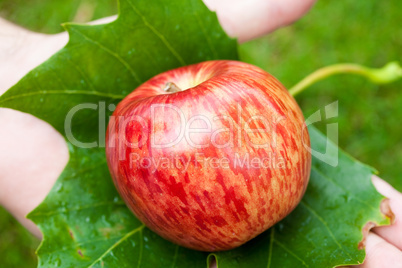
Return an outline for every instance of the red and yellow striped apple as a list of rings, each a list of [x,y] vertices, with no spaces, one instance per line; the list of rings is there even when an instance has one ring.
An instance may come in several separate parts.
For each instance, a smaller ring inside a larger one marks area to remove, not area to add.
[[[130,209],[146,226],[166,239],[188,248],[204,251],[218,251],[231,249],[244,243],[266,230],[290,213],[300,201],[308,183],[311,165],[311,156],[307,149],[310,144],[302,113],[296,102],[283,86],[271,75],[255,66],[241,62],[221,60],[204,62],[168,71],[152,78],[141,85],[119,103],[109,123],[106,141],[106,152],[109,168],[116,187]]]

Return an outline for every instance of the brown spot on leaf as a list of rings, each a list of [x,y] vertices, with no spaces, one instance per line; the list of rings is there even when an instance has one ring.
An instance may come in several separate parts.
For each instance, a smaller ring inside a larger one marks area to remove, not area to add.
[[[381,202],[380,207],[380,209],[383,214],[390,219],[391,224],[394,223],[395,217],[395,216],[391,209],[389,202],[390,204],[390,202],[388,198],[386,198]]]
[[[376,223],[370,221],[366,223],[362,230],[363,235],[363,239],[359,242],[358,247],[359,250],[361,250],[365,248],[366,242],[367,237],[371,229],[375,227],[376,225]]]
[[[74,235],[71,229],[69,229],[69,234],[72,240],[75,240]]]
[[[84,256],[81,250],[79,249],[78,248],[77,252],[81,257],[85,257]]]
[[[395,216],[391,209],[388,198],[384,198],[386,199],[383,199],[380,205],[380,209],[381,213],[385,215],[386,217],[390,219],[391,225],[394,221],[395,220]],[[366,223],[362,230],[363,235],[363,239],[360,241],[358,245],[358,249],[361,250],[365,248],[366,244],[366,240],[369,233],[371,229],[377,226],[377,224],[373,222],[370,221]]]

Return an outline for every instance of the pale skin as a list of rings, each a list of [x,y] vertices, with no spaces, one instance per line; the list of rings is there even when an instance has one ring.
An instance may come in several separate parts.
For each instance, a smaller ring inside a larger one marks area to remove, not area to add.
[[[34,224],[25,218],[26,214],[37,206],[46,196],[67,163],[69,156],[64,138],[48,124],[30,115],[13,110],[0,108],[0,204],[13,214],[20,222],[34,234],[40,238],[40,232]],[[236,37],[242,42],[261,36],[295,21],[308,11],[313,4],[314,0],[297,1],[293,0],[203,0],[209,8],[217,12],[218,18],[224,30],[231,36]],[[68,39],[67,33],[48,35],[36,33],[23,29],[0,18],[0,95],[24,76],[27,72],[43,62],[67,43]],[[366,249],[367,257],[364,263],[358,267],[402,267],[402,195],[381,179],[373,176],[373,184],[380,193],[389,198],[391,208],[395,215],[395,222],[390,226],[373,228],[366,241]],[[116,17],[109,17],[96,22],[101,23],[112,21]]]

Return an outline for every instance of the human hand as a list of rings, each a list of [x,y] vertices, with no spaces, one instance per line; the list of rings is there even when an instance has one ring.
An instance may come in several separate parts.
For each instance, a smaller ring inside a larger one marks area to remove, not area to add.
[[[49,125],[33,116],[9,109],[0,109],[0,149],[0,203],[8,210],[24,225],[37,236],[41,235],[35,224],[24,218],[26,214],[37,206],[46,196],[68,162],[68,150],[63,137]],[[290,0],[253,0],[249,1],[237,0],[205,0],[206,5],[212,10],[216,11],[220,22],[225,31],[231,36],[236,37],[242,42],[260,36],[295,20],[302,15],[311,7],[315,0],[294,1]],[[10,23],[0,18],[0,81],[0,95],[17,82],[29,71],[43,62],[63,47],[68,42],[68,36],[66,32],[53,35],[48,35],[31,32]],[[95,23],[105,23],[114,20],[115,16],[96,21]]]
[[[261,36],[281,27],[293,22],[302,16],[309,10],[316,0],[303,0],[299,1],[291,0],[203,0],[209,9],[216,12],[220,23],[227,34],[232,37],[238,38],[239,42],[244,42]],[[32,32],[19,27],[1,18],[0,19],[0,75],[8,79],[0,79],[0,95],[17,82],[27,73],[50,57],[67,44],[68,36],[66,32],[50,35]],[[112,22],[117,16],[105,17],[88,24],[99,24]]]
[[[68,151],[63,137],[46,123],[30,115],[7,109],[0,109],[0,149],[0,203],[10,211],[30,230],[40,237],[40,232],[32,223],[24,218],[26,214],[38,205],[45,197],[64,168],[68,160]],[[250,1],[234,0],[204,0],[209,8],[216,11],[220,22],[225,31],[231,36],[236,37],[242,42],[260,36],[292,22],[304,14],[315,0],[296,1],[288,0],[254,0]],[[0,95],[14,84],[29,71],[41,63],[64,46],[68,39],[67,33],[62,33],[55,35],[46,35],[26,31],[0,19],[0,89]],[[400,261],[401,219],[400,211],[402,206],[400,194],[377,179],[373,179],[378,191],[390,198],[390,204],[395,213],[396,219],[394,225],[390,226],[374,228],[367,239],[366,245],[367,257],[365,263],[359,267],[378,267],[379,262],[386,267],[399,267],[388,263],[392,261]],[[115,16],[97,22],[102,23],[113,20]],[[20,168],[23,162],[24,169]],[[5,33],[5,29],[11,31]]]
[[[402,268],[402,194],[387,183],[376,176],[373,176],[373,184],[380,193],[389,199],[389,207],[394,215],[393,220],[393,224],[388,226],[375,227],[369,233],[365,243],[366,257],[363,264],[352,267],[367,268],[390,268],[388,267],[398,268]]]

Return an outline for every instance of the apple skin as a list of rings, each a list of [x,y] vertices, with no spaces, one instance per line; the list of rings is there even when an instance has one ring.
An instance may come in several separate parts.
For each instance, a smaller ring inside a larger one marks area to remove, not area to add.
[[[266,72],[255,66],[241,62],[221,60],[204,62],[168,71],[152,78],[141,85],[119,103],[109,123],[106,138],[106,153],[108,165],[115,185],[129,208],[146,226],[166,239],[185,247],[202,251],[221,251],[238,247],[266,230],[289,214],[299,203],[306,189],[310,173],[311,157],[309,152],[310,140],[301,110],[293,98],[279,81]],[[165,91],[169,81],[177,86]],[[184,90],[175,92],[178,88]]]

